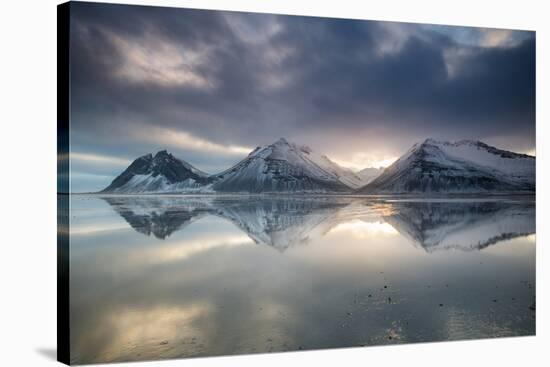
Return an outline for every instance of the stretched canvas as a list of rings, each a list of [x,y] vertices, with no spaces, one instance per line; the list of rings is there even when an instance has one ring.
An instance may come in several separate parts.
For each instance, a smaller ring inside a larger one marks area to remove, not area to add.
[[[530,31],[143,6],[71,2],[58,6],[58,358],[67,365],[276,352],[535,335],[535,32]]]

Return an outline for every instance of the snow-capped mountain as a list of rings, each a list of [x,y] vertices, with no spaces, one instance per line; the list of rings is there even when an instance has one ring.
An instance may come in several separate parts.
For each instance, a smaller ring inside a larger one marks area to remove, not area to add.
[[[382,174],[364,187],[360,189],[358,193],[476,193],[535,192],[535,157],[523,154],[519,154],[498,149],[478,141],[465,140],[453,143],[428,139],[423,142],[415,144],[411,149],[395,162],[384,170]]]
[[[249,192],[253,193],[268,192],[343,192],[358,188],[362,185],[361,179],[350,170],[341,167],[323,155],[317,154],[308,147],[290,143],[282,137],[277,142],[263,147],[259,147],[254,150],[244,159],[229,169],[213,176],[214,182],[212,186],[214,191],[227,192]]]
[[[124,171],[117,177],[112,182],[109,186],[102,191],[104,193],[144,193],[167,192],[176,192],[187,191],[203,187],[211,182],[209,175],[197,169],[185,161],[176,158],[165,150],[163,150],[154,155],[148,154],[138,158]]]
[[[361,180],[364,186],[365,185],[369,183],[379,176],[381,175],[385,168],[381,167],[377,168],[373,167],[369,167],[360,171],[356,174]]]

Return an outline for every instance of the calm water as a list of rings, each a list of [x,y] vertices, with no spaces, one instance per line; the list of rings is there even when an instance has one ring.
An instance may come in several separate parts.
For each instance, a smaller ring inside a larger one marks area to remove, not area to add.
[[[525,335],[535,334],[535,204],[533,199],[405,200],[350,198],[172,197],[166,196],[116,197],[72,196],[71,201],[71,352],[74,363],[84,363],[267,352]]]

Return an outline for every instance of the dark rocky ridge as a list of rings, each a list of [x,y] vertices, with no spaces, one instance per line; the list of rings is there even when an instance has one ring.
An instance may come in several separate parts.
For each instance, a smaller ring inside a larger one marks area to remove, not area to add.
[[[192,178],[198,185],[206,185],[212,181],[207,174],[200,171],[188,163],[176,158],[165,150],[162,150],[154,155],[148,154],[138,158],[125,170],[113,180],[111,184],[101,192],[104,193],[112,192],[128,183],[135,175],[150,175],[154,177],[161,175],[165,177],[168,182],[172,184],[185,181]]]

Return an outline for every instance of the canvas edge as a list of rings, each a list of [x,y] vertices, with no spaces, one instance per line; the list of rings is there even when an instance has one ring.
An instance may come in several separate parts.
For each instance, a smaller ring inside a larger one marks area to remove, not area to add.
[[[70,364],[70,320],[69,297],[69,277],[70,273],[69,254],[69,195],[70,191],[69,174],[69,154],[70,150],[69,137],[70,99],[69,71],[70,59],[69,39],[70,29],[70,2],[57,5],[57,361],[66,364]]]

